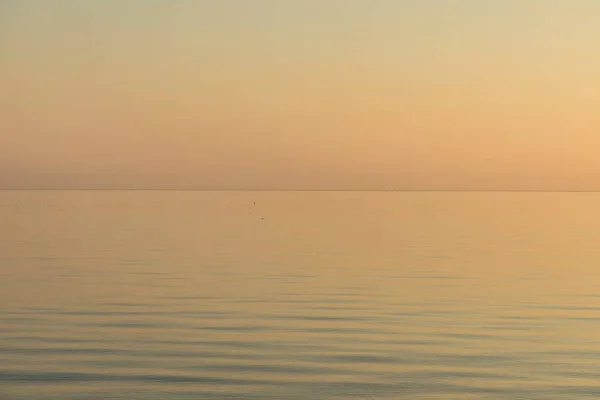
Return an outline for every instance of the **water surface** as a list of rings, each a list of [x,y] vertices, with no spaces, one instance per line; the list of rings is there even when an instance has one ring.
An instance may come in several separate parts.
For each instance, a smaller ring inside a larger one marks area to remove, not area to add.
[[[600,207],[600,194],[581,193],[235,192],[3,191],[0,196],[0,396],[9,399],[338,399],[593,399],[600,393]]]

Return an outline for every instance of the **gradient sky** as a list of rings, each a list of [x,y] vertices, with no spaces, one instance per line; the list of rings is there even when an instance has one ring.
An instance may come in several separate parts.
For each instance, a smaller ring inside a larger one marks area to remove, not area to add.
[[[0,0],[0,188],[83,188],[478,189],[600,190],[600,0],[27,0]]]

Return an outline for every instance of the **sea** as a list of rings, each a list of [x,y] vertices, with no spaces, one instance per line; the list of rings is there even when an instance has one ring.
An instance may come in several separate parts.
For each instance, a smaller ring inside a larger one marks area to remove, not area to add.
[[[442,400],[582,400],[600,397],[600,193],[511,192],[107,191],[0,191],[0,400],[174,399],[255,400],[429,399]]]

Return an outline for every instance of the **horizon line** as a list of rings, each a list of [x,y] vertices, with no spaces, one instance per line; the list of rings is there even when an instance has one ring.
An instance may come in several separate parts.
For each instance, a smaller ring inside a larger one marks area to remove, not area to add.
[[[208,192],[502,192],[511,193],[522,192],[545,193],[593,193],[600,192],[600,190],[576,190],[558,189],[554,190],[546,189],[203,189],[161,188],[0,188],[0,191],[163,191]]]

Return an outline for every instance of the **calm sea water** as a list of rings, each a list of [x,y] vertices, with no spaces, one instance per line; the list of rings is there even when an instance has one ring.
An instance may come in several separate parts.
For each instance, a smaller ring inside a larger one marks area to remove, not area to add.
[[[600,394],[600,194],[564,193],[250,192],[52,192],[0,191],[0,399],[231,399],[240,400],[353,399],[596,399]]]

